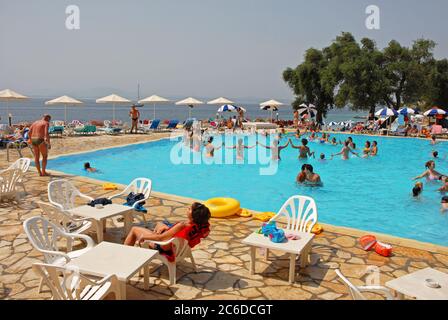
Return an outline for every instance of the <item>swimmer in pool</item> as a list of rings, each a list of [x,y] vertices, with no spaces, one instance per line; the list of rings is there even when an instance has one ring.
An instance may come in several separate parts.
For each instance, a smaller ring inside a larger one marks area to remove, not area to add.
[[[338,143],[335,137],[334,136],[331,140],[331,145],[336,146],[334,145],[338,145]]]
[[[413,179],[413,180],[417,180],[426,177],[428,181],[437,181],[439,180],[441,176],[446,176],[442,174],[435,170],[435,163],[432,159],[431,161],[428,161],[425,165],[426,170],[420,175],[414,178]]]
[[[322,185],[322,183],[321,179],[319,175],[312,170],[314,170],[312,165],[308,164],[305,164],[304,167],[305,179],[305,183],[309,185],[313,185],[318,186]]]
[[[442,176],[441,175],[440,180],[443,184],[443,186],[436,191],[438,191],[444,193],[448,192],[448,177],[444,176]]]
[[[370,141],[366,141],[365,146],[363,150],[363,158],[365,158],[369,157],[369,156],[371,152],[371,145]]]
[[[377,156],[378,150],[377,141],[373,141],[372,144],[370,155],[373,156]]]
[[[281,160],[280,153],[283,149],[287,148],[290,143],[290,139],[288,139],[288,141],[285,145],[281,146],[279,146],[279,141],[278,139],[274,139],[271,146],[267,146],[257,141],[257,145],[259,145],[267,149],[271,149],[271,154],[272,160],[276,161]]]
[[[214,151],[217,150],[218,150],[223,147],[222,146],[216,147],[214,147],[213,142],[214,138],[210,136],[207,142],[204,146],[206,150],[206,157],[212,158],[213,156],[214,158]],[[224,143],[223,144],[224,146]]]
[[[432,154],[433,157],[437,159],[438,159],[438,155],[439,155],[437,151],[433,151]]]
[[[349,140],[345,141],[344,145],[340,152],[336,154],[332,154],[331,156],[333,157],[338,155],[342,155],[342,159],[344,160],[348,160],[349,158],[349,153],[351,153],[359,157],[358,153],[354,152],[349,146]]]
[[[423,184],[421,182],[417,182],[412,190],[413,196],[413,197],[417,197],[422,193],[423,189]]]
[[[352,149],[356,149],[356,146],[353,141],[352,137],[348,137],[347,140],[349,142],[348,146]]]
[[[244,158],[244,149],[251,149],[255,147],[255,145],[250,147],[245,145],[243,145],[243,139],[241,138],[239,138],[236,146],[226,147],[228,149],[236,149],[237,153],[237,159],[239,160],[243,160]]]
[[[329,160],[330,160],[334,159],[331,157],[331,158],[327,160],[325,154],[323,153],[321,153],[319,157],[319,162],[325,163]]]
[[[315,157],[315,153],[310,151],[309,147],[307,146],[308,142],[308,140],[307,139],[303,139],[301,140],[302,144],[301,146],[295,146],[292,142],[290,138],[289,141],[289,142],[293,148],[298,149],[299,149],[299,159],[308,159],[308,156],[313,156],[314,159]]]
[[[89,172],[93,172],[91,173],[97,172],[97,169],[92,167],[91,166],[89,162],[85,162],[87,163],[84,163],[84,170],[88,171]]]
[[[444,196],[441,201],[441,212],[444,212],[448,210],[448,196]]]
[[[434,145],[438,144],[437,140],[435,139],[437,139],[435,135],[432,135],[430,144],[433,145]]]

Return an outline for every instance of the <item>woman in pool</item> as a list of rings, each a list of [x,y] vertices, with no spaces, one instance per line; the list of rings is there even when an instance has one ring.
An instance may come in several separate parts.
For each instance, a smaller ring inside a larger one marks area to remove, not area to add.
[[[435,163],[432,159],[431,161],[428,161],[425,165],[426,170],[420,175],[412,179],[415,180],[417,180],[426,177],[428,181],[435,181],[439,180],[441,176],[446,176],[442,174],[435,170]]]
[[[348,146],[352,149],[356,149],[356,146],[353,141],[352,137],[348,137],[347,140],[349,142]]]
[[[377,156],[378,150],[377,141],[373,141],[370,154],[372,156]]]
[[[243,144],[243,139],[241,138],[239,138],[236,146],[226,147],[228,149],[236,149],[237,153],[237,160],[243,160],[244,158],[244,149],[251,149],[255,147],[255,145],[250,147]]]
[[[123,244],[130,246],[139,245],[146,240],[155,241],[166,241],[176,237],[186,239],[191,248],[200,243],[200,240],[207,237],[210,231],[209,220],[211,216],[209,209],[202,203],[194,202],[187,212],[187,219],[170,226],[163,223],[158,223],[155,227],[153,231],[142,227],[132,227]],[[150,244],[150,248],[157,250],[162,254],[166,255],[169,260],[174,257],[171,244],[165,245]]]
[[[345,141],[344,145],[340,152],[336,154],[332,154],[331,156],[333,157],[338,155],[342,155],[342,159],[344,160],[348,160],[349,158],[349,153],[351,153],[359,157],[358,153],[354,152],[349,146],[349,140]]]
[[[97,169],[92,167],[91,166],[89,162],[85,162],[87,163],[84,163],[84,170],[85,170],[92,173],[95,172],[97,172]]]
[[[216,147],[214,147],[213,142],[214,138],[213,137],[209,137],[208,141],[204,145],[204,146],[206,150],[206,157],[212,158],[213,156],[214,158],[214,151],[222,148],[222,146]]]
[[[281,146],[279,146],[279,141],[278,139],[274,139],[271,146],[267,146],[258,141],[257,140],[257,145],[259,145],[267,149],[271,149],[271,157],[273,161],[276,161],[281,160],[280,154],[283,149],[287,148],[290,143],[290,139],[288,139],[288,141],[285,145]]]
[[[301,140],[302,144],[301,146],[295,146],[292,142],[290,138],[289,141],[289,142],[293,148],[298,149],[299,149],[299,159],[305,160],[308,159],[308,156],[313,156],[313,158],[315,157],[315,153],[310,151],[309,147],[307,146],[308,142],[308,140],[307,139],[303,139]]]
[[[363,150],[363,157],[365,158],[369,157],[369,155],[371,152],[371,145],[370,141],[366,141],[365,146],[365,148]]]

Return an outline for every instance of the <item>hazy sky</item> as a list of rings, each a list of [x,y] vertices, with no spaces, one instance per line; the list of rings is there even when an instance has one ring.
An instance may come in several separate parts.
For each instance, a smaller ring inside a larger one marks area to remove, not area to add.
[[[447,57],[448,1],[444,0],[307,0],[130,0],[126,1],[96,0],[0,0],[0,89],[10,88],[31,96],[51,96],[70,94],[79,97],[96,97],[115,92],[135,99],[138,81],[141,85],[141,96],[157,94],[175,98],[184,96],[207,97],[224,96],[242,100],[272,98],[287,100],[292,98],[291,92],[282,79],[282,71],[287,67],[293,67],[301,62],[304,51],[310,47],[320,48],[327,45],[342,31],[352,32],[358,39],[365,36],[375,39],[381,48],[394,38],[407,46],[418,37],[427,37],[437,41],[436,57]],[[65,9],[70,3],[80,7],[80,30],[70,31],[65,28]],[[366,7],[372,4],[379,6],[381,13],[381,30],[369,30],[365,27]]]

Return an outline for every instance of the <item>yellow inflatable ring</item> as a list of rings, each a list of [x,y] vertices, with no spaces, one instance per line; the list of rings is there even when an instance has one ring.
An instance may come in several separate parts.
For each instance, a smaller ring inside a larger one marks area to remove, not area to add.
[[[102,186],[104,190],[117,190],[118,188],[116,184],[112,183],[104,183]]]
[[[209,208],[212,217],[221,218],[231,216],[237,214],[240,210],[240,203],[238,200],[230,198],[213,198],[208,200],[203,204]]]

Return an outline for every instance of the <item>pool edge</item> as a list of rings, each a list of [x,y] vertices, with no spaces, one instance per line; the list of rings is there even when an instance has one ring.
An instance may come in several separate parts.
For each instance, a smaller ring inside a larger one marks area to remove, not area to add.
[[[439,253],[448,254],[448,246],[439,245],[427,242],[380,233],[353,228],[322,223],[320,223],[327,231],[356,237],[360,237],[367,234],[373,235],[381,239],[382,242],[386,242],[390,244],[406,247],[419,250],[428,251],[434,253]],[[175,201],[187,204],[198,201],[203,202],[204,200],[197,199],[156,191],[152,191],[150,195],[167,200]],[[106,182],[111,182],[109,181],[96,179],[88,177],[74,175],[59,171],[53,170],[46,170],[53,174],[67,176],[75,178],[77,181],[101,185]],[[119,187],[124,188],[127,186],[116,182]],[[260,213],[258,211],[247,208],[254,213]],[[37,171],[33,166],[31,169]]]

